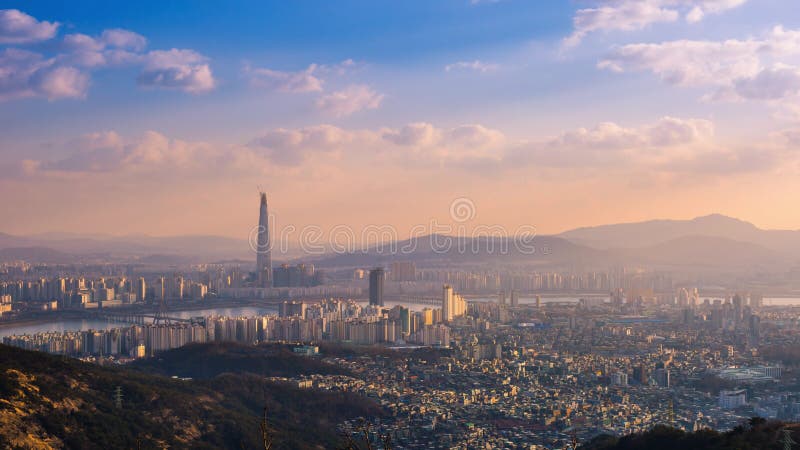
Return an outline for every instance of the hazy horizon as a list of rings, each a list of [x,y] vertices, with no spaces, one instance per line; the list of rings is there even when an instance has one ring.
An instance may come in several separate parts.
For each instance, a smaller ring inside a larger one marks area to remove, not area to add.
[[[163,235],[144,233],[117,234],[100,232],[71,232],[60,230],[53,230],[24,234],[11,233],[0,229],[0,233],[18,237],[54,239],[69,238],[87,238],[108,239],[145,237],[152,238],[211,237],[243,240],[247,237],[240,234],[236,235],[216,234],[167,234]],[[589,225],[580,225],[572,228],[551,232],[540,233],[538,229],[536,234],[550,236],[557,236],[568,232],[582,229],[618,225],[629,225],[642,224],[650,222],[690,222],[697,219],[712,217],[720,217],[738,221],[755,226],[758,230],[767,231],[800,231],[800,228],[791,229],[765,228],[748,220],[717,213],[710,213],[699,216],[682,218],[665,218],[661,217],[628,222],[610,223],[601,223]],[[476,223],[471,225],[465,225],[466,231],[470,232],[475,228],[487,225],[482,223]],[[457,225],[457,222],[443,222],[442,225]],[[459,230],[453,227],[451,235],[456,236]],[[393,226],[389,224],[368,224],[364,226],[374,225],[381,226]],[[399,239],[408,239],[410,235],[401,235]],[[288,226],[296,224],[284,224]],[[423,221],[418,223],[423,225]]]

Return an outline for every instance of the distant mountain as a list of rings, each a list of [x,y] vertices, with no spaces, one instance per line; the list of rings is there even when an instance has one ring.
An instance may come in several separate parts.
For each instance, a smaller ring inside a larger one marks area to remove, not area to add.
[[[552,236],[536,236],[529,242],[509,238],[487,237],[455,237],[432,235],[374,246],[345,253],[330,251],[320,255],[306,254],[295,249],[290,255],[273,253],[273,263],[293,257],[296,262],[312,262],[321,268],[358,268],[389,265],[393,261],[414,261],[419,267],[496,266],[511,265],[557,269],[606,268],[618,265],[637,265],[648,267],[742,270],[785,268],[800,261],[800,231],[782,230],[762,230],[747,222],[717,214],[687,220],[661,220],[580,228]],[[74,261],[110,261],[147,264],[153,266],[174,266],[205,262],[233,261],[254,262],[254,255],[247,240],[215,236],[187,236],[165,237],[139,236],[89,236],[65,233],[52,233],[20,237],[0,233],[0,261],[18,259],[34,262],[59,263]]]
[[[689,236],[705,236],[713,238],[722,238],[755,244],[780,253],[797,253],[800,249],[800,230],[762,230],[748,222],[718,214],[714,214],[687,220],[656,220],[634,223],[627,223],[578,228],[557,235],[572,242],[600,249],[625,248],[642,248]]]
[[[29,262],[56,264],[67,264],[77,262],[79,260],[76,256],[50,248],[44,247],[13,247],[9,248],[4,248],[0,249],[0,262],[10,262],[23,260]]]
[[[179,257],[182,262],[199,259],[205,262],[221,259],[254,259],[247,240],[216,236],[190,236],[156,237],[143,235],[131,236],[119,236],[101,235],[95,236],[67,233],[49,233],[26,236],[14,236],[0,232],[0,249],[9,248],[29,248],[38,247],[73,255],[73,260],[78,256],[105,255],[110,259],[120,259],[127,260],[148,257],[152,255],[167,255]],[[52,258],[38,262],[54,262]],[[31,255],[36,258],[42,255]]]
[[[607,252],[576,244],[562,238],[553,236],[536,236],[530,242],[498,237],[458,237],[439,235],[431,235],[397,242],[384,244],[353,252],[328,254],[314,261],[315,265],[322,267],[368,267],[388,264],[393,261],[414,261],[418,266],[498,264],[518,264],[555,266],[580,263],[593,264],[603,261],[608,257]]]
[[[341,254],[330,254],[313,261],[317,267],[362,268],[379,266],[388,267],[393,261],[413,261],[420,267],[496,266],[510,265],[533,268],[538,267],[553,269],[563,268],[578,269],[605,268],[621,265],[634,265],[662,269],[687,269],[699,271],[775,270],[794,260],[784,252],[778,252],[761,245],[722,237],[687,235],[635,248],[608,248],[600,249],[572,242],[559,236],[535,236],[531,242],[522,243],[509,239],[481,237],[477,238],[460,238],[433,235],[411,240],[401,241],[395,244],[372,247],[367,250]]]
[[[777,252],[757,244],[737,241],[722,237],[698,236],[684,236],[643,248],[611,250],[615,257],[625,261],[634,261],[651,267],[681,269],[733,269],[762,270],[777,269],[792,261],[785,254]]]

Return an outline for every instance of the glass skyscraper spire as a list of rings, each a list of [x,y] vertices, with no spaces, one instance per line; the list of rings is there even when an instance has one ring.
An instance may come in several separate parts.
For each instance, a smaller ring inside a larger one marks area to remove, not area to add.
[[[271,247],[268,218],[268,209],[266,193],[260,193],[260,201],[259,224],[257,240],[257,255],[256,268],[259,286],[267,288],[272,287]]]

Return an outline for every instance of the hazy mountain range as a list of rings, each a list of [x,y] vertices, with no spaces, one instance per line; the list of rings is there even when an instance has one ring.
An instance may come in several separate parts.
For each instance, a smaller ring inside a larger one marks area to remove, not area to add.
[[[532,242],[523,243],[495,238],[458,239],[439,236],[427,236],[346,254],[303,255],[296,251],[282,258],[311,261],[322,267],[366,267],[401,260],[415,261],[421,266],[488,264],[521,264],[560,267],[605,267],[622,264],[634,264],[664,268],[731,269],[764,270],[782,268],[797,262],[800,249],[800,230],[762,230],[747,222],[715,214],[688,220],[661,220],[580,228],[552,236],[536,236]],[[231,260],[252,261],[254,257],[247,240],[215,236],[193,236],[155,237],[142,235],[130,236],[92,236],[58,233],[23,236],[14,236],[0,233],[0,261],[24,259],[37,262],[60,263],[93,260],[105,260],[159,264],[174,264]]]

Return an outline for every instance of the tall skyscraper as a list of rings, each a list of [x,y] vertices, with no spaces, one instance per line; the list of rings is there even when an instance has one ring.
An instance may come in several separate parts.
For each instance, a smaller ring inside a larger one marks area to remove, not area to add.
[[[260,205],[259,220],[256,251],[257,255],[256,267],[259,286],[266,288],[272,287],[272,276],[271,253],[271,249],[268,218],[268,210],[266,193],[262,192],[260,195]]]
[[[452,320],[454,316],[453,307],[453,288],[448,285],[443,285],[442,310],[442,316],[444,321],[448,322]]]
[[[375,268],[370,271],[369,276],[369,305],[384,306],[383,295],[383,291],[384,279],[385,277],[383,268]]]
[[[462,296],[454,292],[452,287],[449,285],[443,285],[442,310],[442,320],[446,322],[451,322],[454,318],[462,316],[466,313],[466,302]]]
[[[137,281],[136,288],[136,297],[137,301],[143,302],[145,300],[146,296],[146,283],[144,278],[140,277]]]

